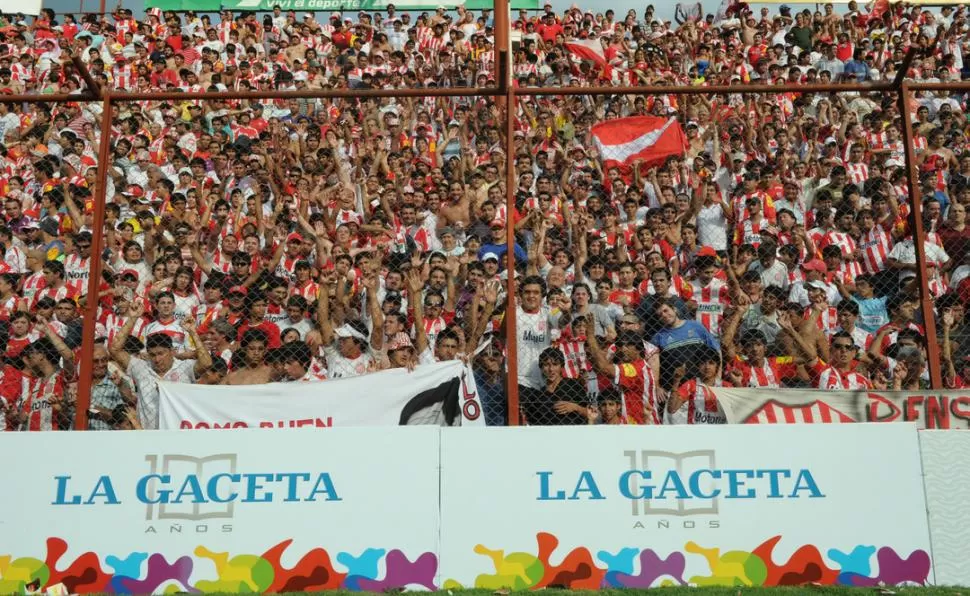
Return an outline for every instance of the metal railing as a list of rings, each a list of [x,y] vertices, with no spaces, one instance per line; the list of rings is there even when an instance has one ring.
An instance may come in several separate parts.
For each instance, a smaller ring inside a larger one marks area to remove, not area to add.
[[[512,83],[510,77],[507,0],[496,0],[496,87],[487,88],[332,89],[289,91],[210,92],[191,94],[173,92],[151,93],[124,93],[98,87],[81,62],[75,58],[74,63],[88,86],[79,94],[31,95],[0,95],[1,103],[43,102],[48,103],[79,102],[101,102],[102,117],[94,205],[92,256],[103,253],[107,179],[112,147],[112,109],[128,102],[174,100],[230,100],[437,97],[481,96],[494,98],[501,108],[501,127],[505,134],[506,209],[509,214],[515,213],[516,157],[513,147],[515,111],[518,100],[544,96],[701,95],[808,93],[861,93],[876,92],[896,95],[904,126],[903,133],[910,205],[914,215],[919,292],[924,314],[930,382],[933,388],[943,388],[943,383],[932,296],[928,287],[923,223],[911,118],[912,92],[922,90],[969,91],[970,82],[922,83],[904,80],[902,76],[893,81],[855,84],[781,85],[751,84],[708,86],[673,86],[517,88]],[[75,423],[77,429],[87,429],[93,376],[92,367],[103,263],[101,258],[92,258],[84,314]],[[505,317],[507,362],[507,395],[510,426],[519,424],[520,397],[517,385],[516,332],[516,276],[509,274],[507,278],[506,294],[508,298]],[[505,269],[510,272],[516,270],[514,250],[507,250]],[[512,248],[516,242],[514,225],[507,225],[507,245]],[[910,50],[899,73],[905,73],[917,50]]]

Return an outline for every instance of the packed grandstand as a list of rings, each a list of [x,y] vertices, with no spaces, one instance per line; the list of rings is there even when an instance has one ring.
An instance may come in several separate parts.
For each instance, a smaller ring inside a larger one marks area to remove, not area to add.
[[[150,10],[143,21],[124,8],[107,15],[5,15],[0,32],[0,93],[39,95],[36,102],[0,103],[4,258],[0,294],[6,360],[0,389],[6,430],[71,429],[81,332],[91,258],[103,258],[89,425],[94,429],[158,427],[158,380],[211,384],[323,381],[459,358],[473,366],[487,424],[648,424],[725,422],[708,389],[715,386],[916,389],[929,387],[925,317],[934,317],[945,385],[954,389],[970,382],[970,339],[963,311],[970,298],[970,153],[966,148],[967,93],[917,91],[913,114],[901,114],[895,92],[744,94],[745,84],[891,81],[910,47],[922,49],[904,75],[915,81],[960,81],[969,40],[964,8],[849,3],[816,11],[785,6],[753,12],[744,4],[678,6],[674,22],[657,18],[653,6],[621,16],[577,8],[514,14],[513,85],[527,87],[737,85],[737,94],[516,96],[513,139],[505,139],[501,104],[486,96],[202,101],[191,94],[214,91],[487,87],[497,79],[493,14],[463,10],[365,13],[224,12],[213,16]],[[622,160],[593,125],[641,116],[678,128],[682,145],[660,159]],[[108,116],[97,102],[43,103],[43,94],[76,92],[86,85],[72,58],[77,56],[102,88],[133,92],[184,91],[185,100],[118,103]],[[903,117],[912,119],[929,286],[935,311],[920,309],[913,213],[904,162]],[[112,118],[102,255],[91,255],[101,117]],[[507,250],[515,252],[515,353],[506,350]],[[520,412],[507,412],[508,383],[518,385]],[[514,180],[514,207],[505,205],[508,179]],[[509,358],[517,360],[517,379],[506,379]],[[515,172],[507,176],[506,151],[514,152]]]

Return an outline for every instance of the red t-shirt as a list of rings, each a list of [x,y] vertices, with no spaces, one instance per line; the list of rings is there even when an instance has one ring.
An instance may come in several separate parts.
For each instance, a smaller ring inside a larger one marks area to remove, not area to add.
[[[280,329],[274,322],[264,320],[257,325],[252,325],[247,322],[240,326],[238,333],[237,340],[241,341],[245,332],[251,329],[257,329],[263,331],[267,337],[267,348],[274,349],[281,346]]]

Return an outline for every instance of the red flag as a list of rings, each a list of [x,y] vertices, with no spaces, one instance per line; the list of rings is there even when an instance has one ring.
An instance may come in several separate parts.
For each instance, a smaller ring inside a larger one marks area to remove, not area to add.
[[[642,160],[645,165],[655,165],[661,163],[668,157],[674,155],[683,155],[687,149],[687,142],[685,134],[676,118],[665,118],[653,116],[638,116],[600,122],[592,127],[591,132],[601,157],[605,170],[616,166],[627,170],[636,160]]]
[[[582,60],[587,60],[591,61],[599,67],[602,68],[608,65],[601,42],[597,39],[578,39],[565,42],[565,46],[569,50],[571,54]]]

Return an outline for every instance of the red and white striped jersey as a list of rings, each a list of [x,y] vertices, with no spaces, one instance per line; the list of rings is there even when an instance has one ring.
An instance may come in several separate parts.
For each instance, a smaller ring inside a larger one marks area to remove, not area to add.
[[[871,389],[872,385],[870,380],[866,376],[854,371],[843,372],[830,365],[827,365],[819,361],[811,372],[813,386],[819,389],[828,390],[840,390]]]
[[[828,281],[830,282],[836,278],[840,280],[847,285],[853,284],[855,278],[864,273],[863,267],[861,263],[853,261],[848,262],[842,262],[837,270],[833,271],[828,274]]]
[[[619,388],[623,396],[622,415],[628,424],[661,424],[660,414],[663,404],[659,402],[659,397],[653,373],[646,361],[641,358],[633,362],[614,365],[614,375],[613,384]]]
[[[197,328],[200,334],[207,331],[212,322],[221,316],[224,310],[224,306],[220,301],[214,304],[202,303],[195,310],[195,316]]]
[[[444,37],[439,38],[434,36],[430,36],[423,39],[419,42],[419,51],[425,55],[426,57],[439,54],[445,47],[447,41]]]
[[[29,83],[33,78],[33,68],[29,66],[24,66],[19,62],[13,62],[10,67],[11,73],[11,80],[25,84]]]
[[[73,378],[73,372],[69,370],[57,370],[46,378],[35,377],[23,372],[19,372],[19,391],[16,397],[16,408],[27,417],[17,430],[34,431],[42,431],[61,430],[54,415],[53,402],[63,400],[68,381]],[[10,382],[5,378],[5,385]],[[5,374],[13,374],[11,371]]]
[[[561,342],[559,346],[565,357],[565,364],[563,374],[565,378],[586,380],[588,371],[592,370],[591,364],[585,350],[585,344],[584,339],[574,339]]]
[[[742,386],[756,388],[781,388],[781,380],[794,377],[797,371],[794,361],[790,356],[765,358],[760,365],[752,365],[737,355],[734,366],[742,373]]]
[[[719,337],[725,309],[730,305],[730,290],[726,282],[715,277],[706,287],[702,286],[698,280],[691,281],[690,285],[693,291],[692,300],[697,304],[696,319],[702,325],[715,337]]]
[[[828,246],[837,246],[841,249],[843,256],[850,257],[856,249],[857,245],[855,241],[849,233],[837,231],[833,229],[826,232],[821,238],[817,245],[820,250]]]
[[[839,327],[837,313],[837,308],[830,306],[822,311],[816,322],[816,326],[828,336],[834,334]],[[804,316],[806,320],[812,316],[812,307],[806,308]]]
[[[881,341],[880,349],[882,353],[898,340],[899,331],[897,329],[886,334]],[[916,331],[925,337],[925,331],[923,327],[915,323],[909,322],[905,328]],[[889,323],[879,328],[873,336],[878,336],[885,328],[889,327],[893,323]]]
[[[714,389],[695,378],[682,384],[677,390],[678,395],[684,400],[680,408],[674,413],[667,412],[664,423],[671,424],[727,424],[725,415],[719,406]]]
[[[6,322],[14,312],[18,310],[18,307],[22,305],[24,300],[15,294],[4,300],[0,298],[0,321]]]
[[[869,170],[867,165],[861,162],[857,163],[850,162],[845,165],[847,176],[852,183],[856,185],[860,185],[866,181],[869,177]]]
[[[736,226],[734,243],[737,245],[750,244],[757,248],[762,242],[761,232],[770,225],[768,221],[763,219],[759,223],[746,219],[739,222]]]
[[[44,298],[49,297],[53,299],[57,302],[64,299],[71,299],[76,301],[77,297],[76,291],[72,288],[66,285],[64,285],[59,288],[45,287],[34,294],[32,306],[36,306],[37,302]]]
[[[82,296],[86,295],[88,288],[88,283],[90,272],[90,257],[83,258],[76,254],[68,255],[64,262],[65,274],[65,284],[70,287],[76,296]]]
[[[107,314],[101,317],[101,322],[105,328],[108,345],[110,345],[127,320],[127,316],[122,316],[109,311]],[[131,334],[132,337],[143,337],[143,329],[145,325],[145,318],[138,318],[134,325]]]
[[[871,148],[875,150],[882,149],[888,142],[888,135],[886,132],[876,133],[869,131],[865,135],[867,142]]]
[[[861,237],[858,245],[862,252],[862,265],[866,273],[873,274],[886,270],[886,260],[889,253],[892,249],[892,240],[890,236],[883,227],[879,225],[875,225],[869,232],[864,233]]]

